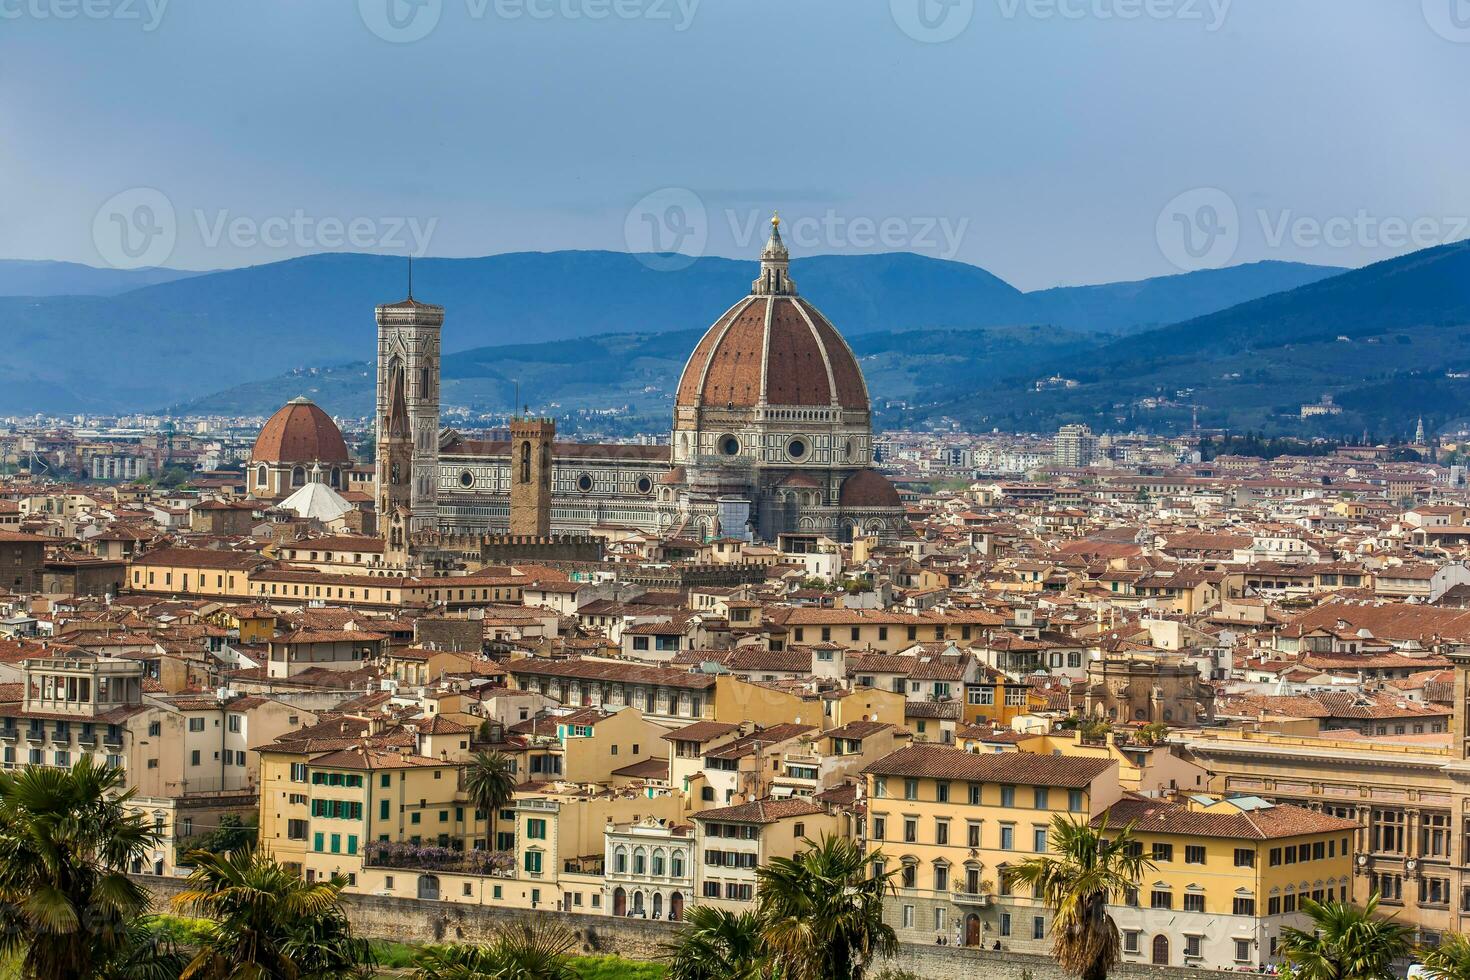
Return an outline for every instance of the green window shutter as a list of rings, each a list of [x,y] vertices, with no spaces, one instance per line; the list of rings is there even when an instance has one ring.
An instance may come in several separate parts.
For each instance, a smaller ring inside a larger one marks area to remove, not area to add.
[[[347,842],[347,854],[352,855],[356,855],[358,847],[358,837],[355,835],[348,835]]]
[[[314,850],[319,853],[324,850],[324,835],[321,831],[314,834]]]
[[[331,834],[331,852],[335,854],[340,853],[341,843],[341,834]]]
[[[380,819],[386,820],[389,819],[390,811],[390,805],[387,799],[380,800]]]

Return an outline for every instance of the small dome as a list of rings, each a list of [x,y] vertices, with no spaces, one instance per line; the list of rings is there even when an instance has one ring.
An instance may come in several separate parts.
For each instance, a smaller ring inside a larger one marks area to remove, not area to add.
[[[353,462],[339,428],[323,410],[304,397],[298,397],[287,403],[268,420],[258,436],[252,452],[252,462],[283,463],[310,463],[314,462],[348,464]]]
[[[885,508],[902,506],[898,493],[886,477],[874,470],[864,469],[855,473],[844,481],[840,492],[839,503],[842,508]]]

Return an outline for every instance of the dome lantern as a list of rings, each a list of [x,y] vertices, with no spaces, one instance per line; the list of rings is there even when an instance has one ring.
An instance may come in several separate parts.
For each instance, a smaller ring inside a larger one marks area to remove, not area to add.
[[[781,220],[778,212],[771,217],[771,235],[761,254],[761,274],[752,284],[752,295],[780,295],[793,296],[797,294],[796,285],[789,275],[789,253],[780,235]]]

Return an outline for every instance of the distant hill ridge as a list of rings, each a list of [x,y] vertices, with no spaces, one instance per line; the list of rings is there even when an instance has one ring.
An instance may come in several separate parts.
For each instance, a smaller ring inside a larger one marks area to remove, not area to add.
[[[1085,421],[1111,429],[1186,427],[1197,415],[1201,425],[1357,435],[1366,429],[1382,438],[1408,437],[1422,415],[1430,432],[1470,418],[1470,242],[1459,242],[1388,260],[1167,326],[1114,340],[1079,359],[1064,354],[1038,368],[1062,373],[1079,383],[1076,387],[1039,390],[1021,373],[980,391],[957,384],[914,409],[913,418],[950,414],[971,425],[1049,429],[1064,421]],[[1302,420],[1299,405],[1316,402],[1325,394],[1333,395],[1343,414]]]
[[[401,258],[341,253],[315,255],[247,268],[196,274],[104,296],[106,275],[90,283],[74,269],[52,282],[70,287],[69,295],[0,297],[0,314],[7,325],[8,359],[0,364],[0,413],[116,411],[182,404],[297,368],[356,362],[370,355],[373,339],[371,306],[394,299],[405,272]],[[1078,333],[1122,334],[1199,315],[1338,273],[1338,269],[1283,263],[1264,263],[1123,284],[1065,288],[1023,293],[980,267],[906,253],[807,257],[793,262],[793,277],[848,337],[907,330],[946,331],[1038,324],[1059,328],[1057,353],[1075,352]],[[703,329],[749,286],[755,263],[707,256],[676,272],[656,271],[634,254],[563,250],[462,259],[426,259],[415,263],[415,293],[447,307],[446,351],[469,350],[527,340],[562,341],[618,333],[652,334]],[[7,263],[0,262],[0,286],[4,286]]]

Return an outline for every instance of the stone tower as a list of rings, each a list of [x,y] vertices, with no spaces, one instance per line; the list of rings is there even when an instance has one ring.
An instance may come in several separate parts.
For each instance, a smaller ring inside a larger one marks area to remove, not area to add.
[[[509,530],[512,535],[549,536],[551,525],[552,470],[551,454],[555,433],[555,422],[550,419],[517,418],[511,420],[511,477]]]
[[[437,530],[438,443],[439,427],[440,334],[444,318],[444,307],[417,302],[412,296],[410,284],[409,298],[401,302],[376,307],[378,349],[376,415],[376,463],[378,528],[387,540],[390,555],[406,550],[408,536],[416,532]]]

